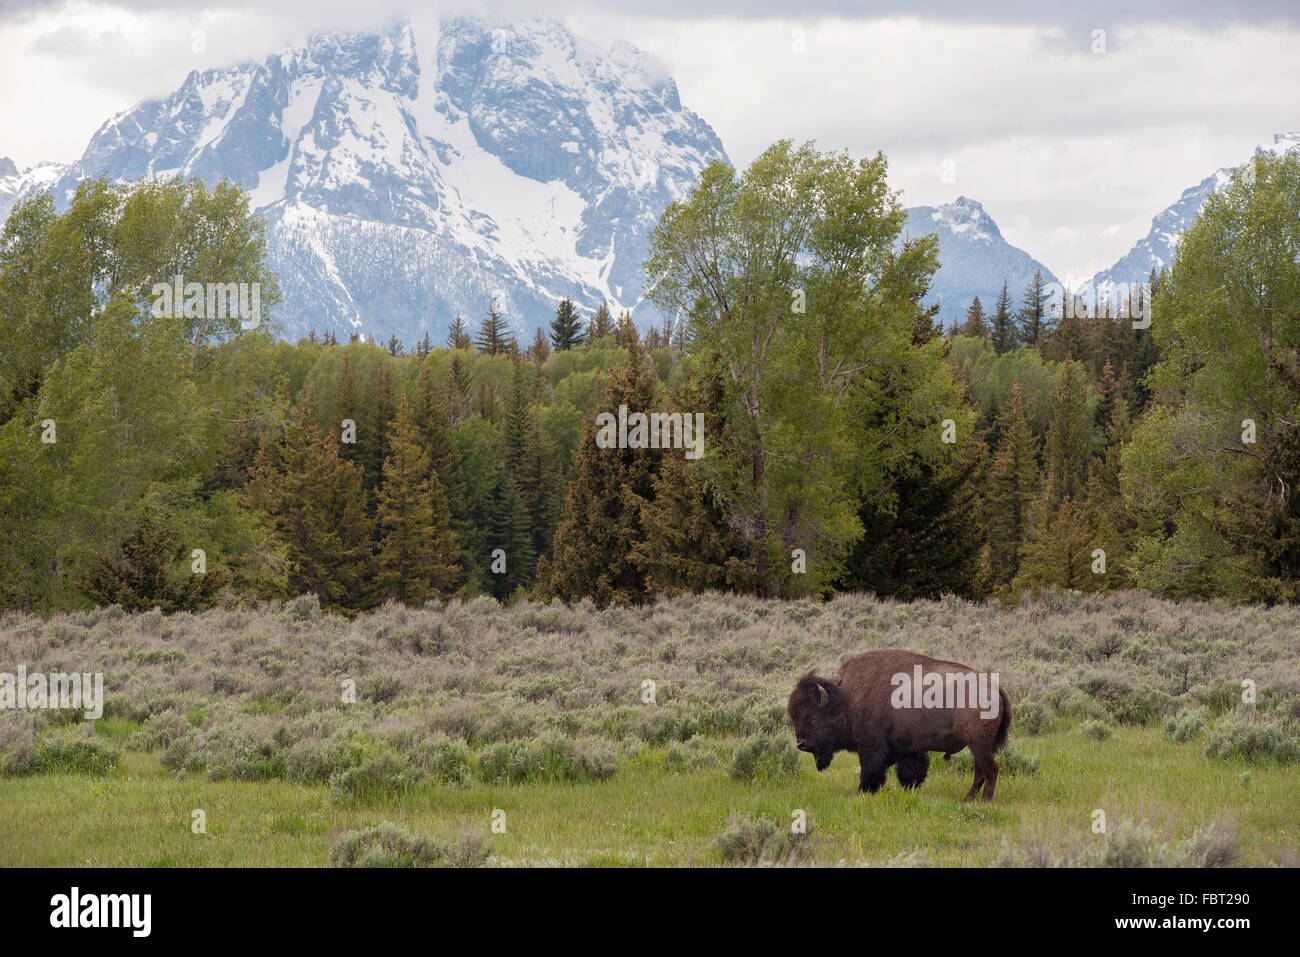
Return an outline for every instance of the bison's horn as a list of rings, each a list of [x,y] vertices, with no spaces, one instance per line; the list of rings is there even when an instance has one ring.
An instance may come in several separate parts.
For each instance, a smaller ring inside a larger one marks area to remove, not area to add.
[[[829,701],[829,696],[825,687],[819,684],[818,686],[819,700],[818,707],[825,707]]]

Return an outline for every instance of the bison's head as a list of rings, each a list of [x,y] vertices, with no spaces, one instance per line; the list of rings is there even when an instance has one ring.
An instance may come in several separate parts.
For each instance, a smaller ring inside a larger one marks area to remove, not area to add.
[[[818,676],[812,671],[800,679],[788,700],[787,711],[793,725],[798,749],[814,755],[817,771],[824,770],[830,763],[835,752],[843,748],[847,727],[844,706],[844,694],[838,683]]]

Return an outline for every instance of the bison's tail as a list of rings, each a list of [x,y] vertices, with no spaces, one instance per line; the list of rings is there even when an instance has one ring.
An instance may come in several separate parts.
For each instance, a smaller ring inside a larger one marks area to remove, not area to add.
[[[1009,698],[1004,689],[999,689],[1001,710],[1000,721],[994,744],[994,752],[1000,751],[1006,744],[1012,719],[1012,711]]]

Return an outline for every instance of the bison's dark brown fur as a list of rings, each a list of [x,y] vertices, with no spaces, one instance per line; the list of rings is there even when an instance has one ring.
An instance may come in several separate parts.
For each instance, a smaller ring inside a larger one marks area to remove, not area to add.
[[[993,798],[999,767],[994,754],[1005,745],[1011,721],[1011,704],[1005,690],[1000,689],[996,716],[981,717],[979,705],[956,708],[899,708],[891,704],[894,674],[911,674],[918,663],[925,673],[977,674],[973,668],[904,650],[888,650],[868,652],[847,660],[832,680],[809,673],[799,680],[786,705],[799,749],[813,753],[818,771],[826,769],[837,751],[856,752],[862,765],[859,790],[874,794],[884,782],[888,767],[896,765],[899,782],[905,788],[919,787],[928,773],[930,751],[945,752],[945,758],[969,746],[975,763],[975,779],[964,800],[972,800],[982,785],[985,802]]]

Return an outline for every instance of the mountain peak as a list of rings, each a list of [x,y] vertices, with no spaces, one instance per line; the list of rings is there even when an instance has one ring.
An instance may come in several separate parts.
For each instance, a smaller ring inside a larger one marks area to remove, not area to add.
[[[966,242],[975,243],[994,243],[1002,240],[998,227],[979,202],[965,196],[959,196],[954,201],[934,207],[917,207],[915,211],[924,211],[935,228],[941,229]]]
[[[394,21],[380,30],[317,32],[257,62],[189,74],[171,95],[141,103],[103,124],[77,163],[41,175],[62,207],[81,178],[105,175],[118,182],[175,175],[239,182],[267,221],[268,257],[286,295],[278,314],[291,337],[317,330],[361,328],[382,340],[394,334],[410,343],[444,329],[454,315],[479,316],[495,296],[516,332],[524,336],[550,319],[558,299],[568,296],[590,310],[604,300],[648,319],[653,311],[643,300],[641,267],[650,231],[669,202],[685,194],[706,164],[727,157],[713,129],[679,103],[676,85],[660,61],[626,42],[604,46],[584,40],[556,21],[447,17]],[[7,177],[0,171],[0,214],[29,189],[31,176]]]
[[[1173,263],[1178,243],[1184,232],[1194,223],[1205,203],[1212,194],[1226,190],[1230,185],[1237,168],[1226,167],[1213,172],[1198,184],[1184,190],[1176,201],[1153,217],[1149,234],[1137,242],[1129,252],[1108,269],[1100,271],[1092,278],[1093,288],[1102,288],[1109,284],[1130,285],[1147,282],[1153,269],[1157,272]],[[1256,146],[1253,155],[1269,152],[1280,153],[1300,150],[1300,132],[1273,134],[1271,143],[1263,143]]]
[[[1055,277],[1048,268],[1022,250],[1007,243],[993,219],[978,201],[960,195],[954,201],[934,207],[922,206],[909,209],[905,233],[913,238],[932,233],[938,239],[941,268],[935,274],[927,302],[940,304],[940,316],[946,320],[960,320],[975,294],[987,305],[995,301],[1005,278],[1011,290],[1023,289],[1038,271],[1046,281],[1055,282]]]

